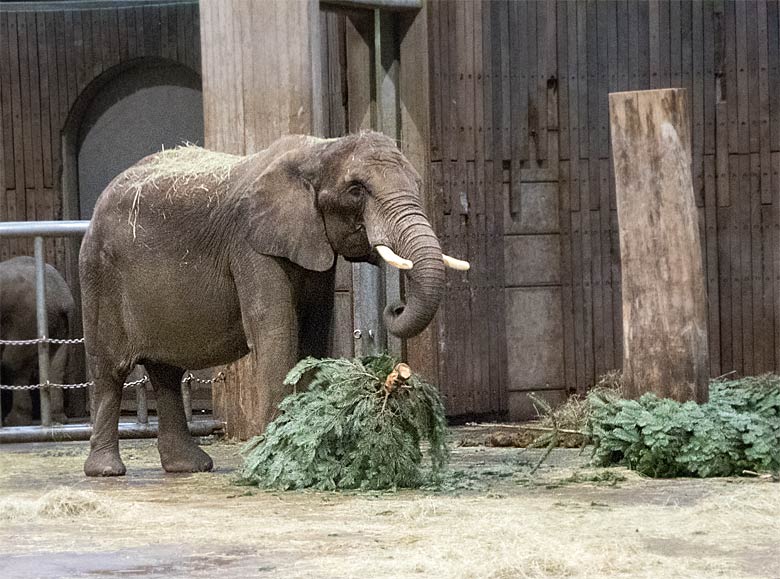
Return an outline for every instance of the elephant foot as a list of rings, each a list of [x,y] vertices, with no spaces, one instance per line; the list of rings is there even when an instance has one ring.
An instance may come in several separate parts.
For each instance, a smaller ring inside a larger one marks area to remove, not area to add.
[[[163,468],[167,473],[182,473],[205,472],[213,470],[213,462],[210,456],[199,447],[190,439],[186,441],[179,440],[168,442],[161,440],[157,441]]]
[[[126,468],[119,454],[118,449],[111,449],[100,451],[92,450],[84,465],[84,471],[87,476],[95,477],[122,476],[126,474]]]

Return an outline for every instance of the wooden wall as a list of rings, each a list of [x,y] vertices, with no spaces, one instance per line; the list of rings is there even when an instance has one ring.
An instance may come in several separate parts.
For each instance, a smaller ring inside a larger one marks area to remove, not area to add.
[[[198,4],[196,0],[176,0],[162,4],[151,2],[125,2],[88,1],[81,6],[75,2],[3,3],[0,9],[0,221],[48,220],[62,218],[63,210],[61,186],[59,180],[62,165],[61,152],[61,134],[75,105],[87,99],[85,90],[96,85],[95,81],[112,68],[142,58],[163,58],[200,71],[200,57]],[[0,241],[0,261],[18,254],[32,254],[32,240]],[[64,269],[65,243],[48,241],[46,259]]]
[[[527,391],[541,391],[550,399],[590,387],[601,374],[622,364],[622,343],[619,252],[609,136],[607,93],[615,91],[685,86],[691,103],[694,181],[709,302],[711,373],[757,374],[780,367],[780,255],[777,232],[780,227],[780,11],[776,0],[714,1],[491,1],[433,0],[428,4],[431,75],[431,170],[441,199],[442,235],[453,253],[467,254],[475,267],[448,298],[443,319],[445,371],[461,380],[442,379],[451,410],[500,410],[494,389],[509,389],[509,408],[514,416],[529,412]]]

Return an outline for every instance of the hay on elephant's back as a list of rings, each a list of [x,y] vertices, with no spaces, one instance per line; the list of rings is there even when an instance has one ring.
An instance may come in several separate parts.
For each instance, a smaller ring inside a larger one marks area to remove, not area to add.
[[[194,195],[200,193],[209,197],[208,202],[212,201],[214,196],[219,194],[219,189],[216,185],[229,179],[232,169],[244,158],[240,156],[212,151],[193,145],[186,145],[162,151],[147,158],[139,164],[128,169],[123,177],[131,182],[127,189],[133,196],[128,222],[132,228],[134,239],[141,205],[143,191],[150,188],[165,192],[165,196],[169,199],[181,195]]]

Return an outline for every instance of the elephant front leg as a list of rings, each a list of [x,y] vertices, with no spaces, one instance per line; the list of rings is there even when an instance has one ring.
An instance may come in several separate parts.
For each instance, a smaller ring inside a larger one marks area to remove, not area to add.
[[[235,271],[243,328],[251,353],[228,369],[222,397],[230,435],[244,439],[262,433],[270,422],[277,417],[279,403],[293,390],[283,384],[285,376],[298,359],[298,319],[295,294],[290,277],[274,258],[258,257],[258,261],[242,261]]]
[[[145,362],[144,364],[155,392],[159,422],[158,447],[162,466],[166,472],[197,472],[210,471],[213,467],[212,459],[196,443],[191,436],[186,419],[181,390],[181,380],[184,369],[164,364]]]
[[[90,453],[84,465],[84,471],[87,476],[123,476],[126,472],[126,468],[120,457],[119,448],[118,427],[121,405],[124,376],[112,372],[97,370],[93,367],[92,373],[94,382],[95,412],[93,431],[90,440]]]

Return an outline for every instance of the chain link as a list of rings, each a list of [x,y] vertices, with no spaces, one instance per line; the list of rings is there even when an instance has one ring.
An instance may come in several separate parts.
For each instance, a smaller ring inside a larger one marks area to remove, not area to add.
[[[42,343],[61,344],[79,344],[84,343],[84,338],[68,339],[42,338],[35,338],[37,339],[17,340],[0,340],[0,345],[9,346],[21,346],[34,345]]]
[[[55,383],[26,385],[8,385],[0,384],[0,390],[9,390],[13,391],[32,390],[38,389],[46,387],[64,389],[77,389],[89,387],[94,385],[94,381],[70,384],[59,384]],[[201,379],[196,377],[190,372],[182,381],[182,383],[189,383],[193,382],[201,384],[213,384],[219,382],[223,382],[225,378],[224,372],[219,372],[214,378],[208,379]],[[130,388],[149,382],[148,376],[145,376],[140,379],[124,383],[123,388]]]
[[[214,378],[208,379],[201,379],[196,377],[190,372],[181,382],[189,383],[193,382],[201,384],[213,384],[217,382],[224,382],[225,378],[224,372],[219,372]]]

